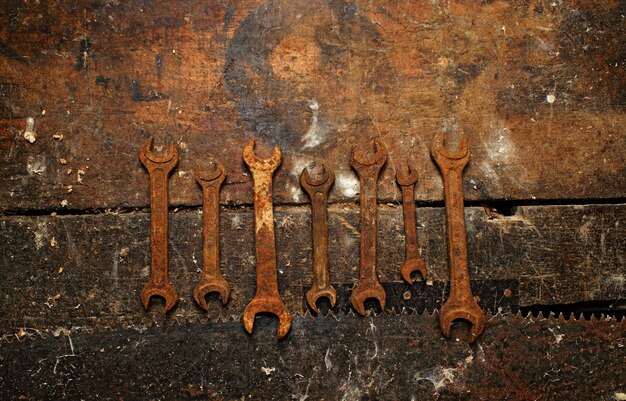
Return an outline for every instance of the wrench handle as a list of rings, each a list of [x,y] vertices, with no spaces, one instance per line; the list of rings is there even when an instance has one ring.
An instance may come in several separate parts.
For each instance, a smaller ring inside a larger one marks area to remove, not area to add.
[[[404,227],[405,235],[405,241],[406,259],[419,259],[420,257],[417,245],[417,229],[415,219],[415,206],[414,193],[415,185],[408,185],[406,186],[402,186],[403,210]]]
[[[377,179],[380,168],[378,170],[360,176],[361,193],[360,194],[360,228],[361,232],[360,241],[360,271],[359,276],[361,280],[368,281],[378,281],[376,270],[377,262],[376,258],[377,236],[376,230],[377,212]]]
[[[450,267],[450,298],[459,299],[463,299],[468,297],[472,298],[467,257],[467,240],[465,222],[462,176],[462,168],[458,169],[450,169],[443,175],[447,229],[448,233],[448,251]]]
[[[330,284],[328,265],[328,251],[329,247],[328,238],[328,224],[326,208],[327,206],[327,194],[323,192],[315,192],[312,198],[313,251],[313,270],[315,287],[320,288],[327,288]]]
[[[151,241],[152,245],[151,254],[151,281],[158,285],[169,282],[168,271],[168,176],[171,170],[167,170],[162,168],[156,168],[150,172],[150,207]]]
[[[257,173],[256,175],[253,171],[254,189],[255,236],[256,268],[257,274],[256,295],[260,296],[279,297],[278,288],[274,225],[273,204],[272,171]]]
[[[219,186],[208,185],[203,187],[203,195],[204,199],[203,212],[203,275],[211,278],[221,276],[219,262]]]

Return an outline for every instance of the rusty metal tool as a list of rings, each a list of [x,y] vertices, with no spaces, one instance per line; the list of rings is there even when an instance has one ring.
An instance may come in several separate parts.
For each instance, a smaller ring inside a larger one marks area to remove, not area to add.
[[[336,291],[330,283],[328,263],[328,254],[329,244],[328,231],[327,208],[328,193],[334,182],[335,176],[333,172],[322,165],[320,175],[314,178],[309,175],[308,170],[304,168],[300,176],[300,181],[301,185],[306,191],[311,199],[312,205],[313,253],[313,285],[306,295],[307,301],[311,309],[318,313],[318,308],[316,303],[319,298],[326,297],[330,302],[332,308],[336,303]]]
[[[168,177],[178,162],[178,152],[174,144],[170,143],[167,152],[162,155],[155,154],[153,148],[154,138],[150,137],[140,149],[139,156],[141,162],[149,172],[150,182],[151,264],[151,272],[150,279],[141,292],[141,299],[143,306],[147,311],[151,296],[162,296],[165,300],[165,313],[171,310],[178,301],[178,297],[168,275]]]
[[[360,185],[360,265],[359,280],[352,292],[350,299],[351,304],[359,314],[365,315],[365,301],[370,298],[377,299],[384,311],[386,299],[386,293],[379,281],[377,274],[376,248],[377,240],[377,186],[379,174],[387,159],[387,152],[383,144],[375,139],[373,143],[374,154],[368,154],[362,150],[358,150],[353,146],[350,163],[359,175]]]
[[[254,186],[255,245],[257,278],[256,276],[256,293],[254,297],[244,310],[242,317],[243,325],[248,333],[252,332],[256,313],[270,312],[279,318],[277,338],[282,338],[290,331],[292,317],[282,301],[278,289],[273,208],[272,176],[282,161],[282,153],[278,145],[274,148],[272,156],[263,160],[255,155],[255,141],[251,138],[243,149],[243,158],[253,176]]]
[[[466,138],[462,139],[459,152],[451,152],[444,147],[445,133],[439,133],[434,138],[431,148],[431,155],[441,172],[443,178],[447,228],[449,265],[450,275],[450,295],[441,308],[439,316],[440,328],[445,337],[449,337],[452,322],[457,319],[463,319],[469,321],[472,325],[468,342],[473,343],[483,331],[486,319],[484,313],[478,305],[472,293],[469,274],[467,254],[467,240],[464,211],[462,173],[470,159],[470,148]]]
[[[195,169],[194,174],[196,180],[203,190],[203,269],[201,277],[193,293],[194,300],[203,310],[209,310],[205,296],[213,291],[219,293],[223,304],[228,302],[230,291],[229,283],[223,278],[220,268],[219,245],[219,194],[221,186],[227,175],[223,166],[217,159],[209,158],[208,168],[199,166]]]
[[[403,278],[407,283],[412,284],[413,280],[411,276],[413,272],[419,271],[424,279],[427,274],[427,269],[418,251],[417,236],[417,230],[415,218],[415,202],[414,197],[415,185],[418,179],[417,172],[411,168],[407,163],[398,168],[396,174],[396,181],[401,188],[402,192],[403,206],[403,214],[405,237],[405,260],[400,271]]]

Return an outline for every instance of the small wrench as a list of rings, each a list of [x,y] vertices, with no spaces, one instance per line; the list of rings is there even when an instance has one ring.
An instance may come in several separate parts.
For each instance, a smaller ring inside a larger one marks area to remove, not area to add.
[[[229,283],[223,278],[220,268],[219,247],[219,196],[220,188],[227,175],[223,166],[217,159],[209,158],[209,168],[197,167],[194,172],[195,179],[202,188],[204,201],[203,208],[203,268],[202,275],[193,293],[194,299],[203,310],[209,310],[205,296],[213,291],[219,293],[223,304],[228,302],[230,291]]]
[[[448,251],[450,271],[450,295],[441,308],[439,316],[440,328],[445,337],[449,337],[452,322],[457,319],[463,319],[469,321],[472,325],[469,338],[470,344],[474,342],[483,331],[486,319],[484,313],[477,303],[472,293],[469,274],[467,254],[467,237],[465,224],[462,173],[470,159],[470,150],[466,137],[462,139],[459,151],[455,153],[448,150],[444,147],[445,133],[439,133],[434,138],[431,149],[431,155],[441,172],[443,178],[448,240]]]
[[[147,311],[151,296],[162,296],[165,300],[165,313],[171,310],[178,301],[178,297],[168,275],[168,176],[175,167],[178,161],[178,152],[174,144],[171,142],[165,155],[159,156],[153,153],[153,146],[154,138],[150,137],[142,146],[139,153],[140,160],[148,171],[150,179],[151,262],[151,272],[150,279],[141,292],[141,299],[143,306]]]
[[[352,147],[350,164],[355,169],[359,176],[360,182],[360,265],[359,280],[352,292],[350,299],[351,304],[359,314],[365,315],[365,301],[370,298],[377,299],[384,311],[386,300],[386,293],[379,281],[377,275],[376,245],[377,241],[377,184],[379,174],[387,159],[387,153],[384,145],[375,139],[373,142],[374,154],[368,156],[361,151],[357,151],[356,147]]]
[[[333,172],[322,165],[322,170],[321,177],[315,179],[310,176],[306,168],[303,169],[300,178],[301,186],[305,189],[312,201],[313,252],[313,287],[306,293],[307,301],[311,309],[318,313],[318,308],[316,302],[321,297],[325,297],[330,301],[331,307],[334,307],[336,302],[336,291],[330,283],[328,263],[328,254],[329,244],[328,231],[327,208],[328,193],[334,182],[335,176]]]
[[[292,317],[282,301],[278,289],[273,208],[272,181],[273,173],[282,162],[282,153],[280,148],[276,146],[271,157],[264,159],[258,158],[255,154],[255,141],[251,138],[243,149],[243,158],[252,174],[254,183],[255,246],[257,270],[256,287],[256,293],[254,297],[244,310],[242,317],[243,324],[248,333],[252,333],[256,313],[266,312],[271,313],[278,317],[279,321],[277,337],[282,338],[290,331]]]
[[[414,191],[418,176],[416,171],[412,170],[410,166],[407,164],[397,169],[396,176],[396,181],[402,190],[403,206],[403,213],[405,236],[405,260],[400,271],[403,278],[407,283],[412,284],[413,280],[411,276],[413,272],[419,271],[424,279],[427,274],[427,269],[418,251],[417,238],[417,230],[415,218],[415,206]]]

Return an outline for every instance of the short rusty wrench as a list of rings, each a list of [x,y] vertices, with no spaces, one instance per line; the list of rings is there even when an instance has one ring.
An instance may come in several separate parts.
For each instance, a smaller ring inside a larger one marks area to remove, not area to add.
[[[165,312],[170,311],[178,301],[178,297],[168,275],[168,177],[178,162],[178,152],[174,144],[171,142],[165,155],[159,156],[153,153],[153,146],[154,138],[150,137],[142,146],[139,153],[140,160],[150,174],[150,204],[151,242],[151,276],[141,293],[141,299],[143,306],[147,311],[151,296],[162,296],[165,300]]]
[[[418,251],[417,236],[417,230],[415,218],[415,200],[414,196],[415,186],[418,177],[416,171],[412,170],[410,166],[407,164],[397,169],[396,176],[396,181],[402,190],[404,227],[405,235],[405,260],[400,271],[403,278],[407,283],[412,284],[413,280],[411,276],[413,272],[419,271],[424,279],[427,274],[427,269]]]
[[[254,153],[255,143],[251,138],[243,149],[243,158],[253,176],[254,186],[255,245],[257,278],[256,283],[256,293],[254,297],[244,310],[242,317],[243,324],[248,333],[252,333],[256,313],[269,312],[278,317],[279,321],[277,337],[282,338],[289,332],[291,325],[291,315],[282,301],[278,289],[273,208],[272,181],[273,174],[282,161],[282,153],[279,147],[275,147],[271,157],[264,159],[258,158]]]
[[[201,277],[193,292],[194,300],[203,310],[209,310],[205,296],[213,291],[219,293],[223,304],[228,302],[230,291],[229,285],[222,275],[220,268],[219,245],[219,196],[220,188],[227,175],[223,166],[217,159],[209,158],[209,168],[197,167],[194,172],[195,179],[202,188],[204,201],[203,208],[203,269]]]
[[[306,191],[311,199],[312,205],[313,251],[313,285],[306,295],[308,304],[313,311],[318,312],[317,301],[320,297],[325,297],[330,301],[331,307],[334,307],[336,302],[336,291],[330,283],[328,263],[328,254],[329,244],[328,231],[327,208],[328,193],[334,182],[335,177],[333,172],[322,165],[322,172],[321,177],[312,178],[305,167],[300,176],[300,181],[301,185]]]
[[[359,314],[365,315],[365,301],[370,298],[374,298],[378,300],[382,309],[384,310],[386,301],[386,293],[379,281],[377,274],[376,248],[377,240],[377,186],[379,174],[387,159],[387,153],[385,147],[377,140],[373,141],[374,154],[368,156],[361,151],[357,151],[356,147],[352,148],[350,164],[358,173],[360,182],[360,265],[359,280],[352,292],[350,299],[351,304]]]
[[[450,295],[441,308],[439,318],[441,330],[445,337],[449,337],[452,322],[457,319],[465,319],[472,324],[468,342],[473,343],[483,331],[486,319],[484,313],[478,305],[472,293],[469,274],[467,254],[467,240],[465,223],[462,175],[463,170],[470,160],[470,149],[466,138],[462,139],[459,151],[455,153],[448,150],[444,147],[445,133],[439,133],[434,138],[431,149],[431,155],[441,172],[443,178],[448,240],[448,250],[450,270]]]

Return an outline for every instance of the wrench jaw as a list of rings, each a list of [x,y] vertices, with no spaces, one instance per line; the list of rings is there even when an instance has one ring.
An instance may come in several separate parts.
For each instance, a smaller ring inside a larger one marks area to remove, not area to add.
[[[350,301],[355,310],[362,316],[366,316],[365,303],[366,299],[374,299],[378,300],[382,310],[384,310],[386,302],[386,293],[381,284],[377,281],[368,281],[360,280],[354,288],[350,297]]]
[[[368,168],[373,168],[380,169],[385,163],[387,159],[387,152],[385,146],[377,139],[372,140],[374,152],[372,155],[365,152],[355,145],[352,147],[351,152],[350,164],[360,175],[365,174]]]
[[[228,283],[223,277],[214,277],[202,276],[199,283],[195,288],[193,294],[194,299],[199,306],[206,311],[208,311],[208,305],[206,299],[206,295],[213,293],[218,293],[224,306],[228,303],[230,292],[230,288]]]
[[[282,339],[287,335],[291,327],[292,318],[288,310],[280,298],[275,298],[261,297],[257,295],[245,308],[242,315],[242,321],[245,329],[250,335],[253,332],[254,322],[256,314],[261,313],[270,313],[276,316],[279,320],[277,335],[277,339]]]
[[[401,268],[401,274],[404,280],[409,284],[413,284],[414,280],[413,281],[412,275],[414,272],[419,271],[424,279],[426,278],[427,274],[427,268],[423,260],[419,259],[406,259]]]
[[[243,159],[250,169],[252,171],[257,169],[269,172],[272,172],[278,168],[282,161],[282,150],[277,146],[274,147],[272,155],[268,158],[259,158],[255,153],[255,141],[251,138],[244,147],[243,152]]]
[[[334,172],[327,169],[323,163],[321,169],[322,171],[318,178],[311,177],[309,173],[307,168],[304,168],[300,176],[300,181],[301,185],[307,192],[311,197],[317,192],[327,193],[334,182],[335,178]]]
[[[325,297],[329,300],[332,309],[336,304],[336,291],[331,285],[326,288],[321,288],[313,286],[306,294],[307,302],[309,306],[315,313],[319,312],[317,305],[317,302],[320,298]]]
[[[165,300],[165,304],[164,313],[168,313],[176,304],[179,298],[172,284],[169,282],[158,284],[151,280],[150,280],[143,289],[141,293],[141,300],[145,310],[148,310],[149,308],[150,299],[154,296],[160,296]]]
[[[208,168],[203,165],[198,165],[194,171],[194,177],[198,183],[202,188],[208,187],[210,186],[218,188],[221,186],[225,179],[227,174],[225,168],[219,160],[210,157],[208,160]]]
[[[431,156],[438,166],[440,170],[455,170],[462,171],[469,162],[470,158],[470,148],[466,137],[462,137],[458,152],[449,151],[445,146],[445,133],[441,132],[436,135],[432,142],[431,151]]]
[[[418,177],[417,171],[413,170],[409,164],[404,164],[398,168],[396,172],[396,182],[402,187],[415,185],[417,181]]]
[[[439,315],[440,328],[443,334],[447,339],[450,335],[451,324],[458,319],[462,319],[467,321],[472,324],[472,329],[470,330],[469,341],[470,344],[474,343],[483,331],[485,326],[486,318],[483,312],[473,299],[469,302],[460,302],[448,299],[441,308]]]
[[[154,137],[150,137],[142,146],[139,153],[140,160],[149,172],[151,172],[157,169],[161,169],[165,171],[169,171],[175,167],[178,161],[179,154],[176,146],[172,143],[169,144],[168,149],[165,154],[161,155],[154,154]]]

